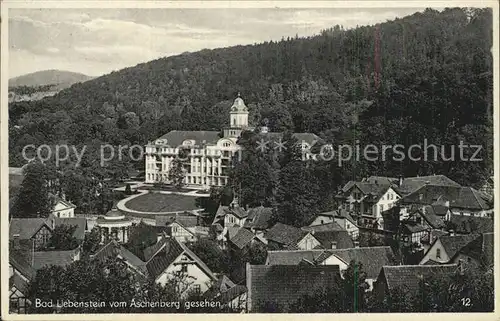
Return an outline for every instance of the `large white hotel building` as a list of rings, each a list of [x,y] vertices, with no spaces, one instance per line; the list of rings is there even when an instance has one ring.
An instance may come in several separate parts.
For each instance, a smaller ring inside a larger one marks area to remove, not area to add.
[[[237,143],[238,138],[243,130],[253,130],[248,125],[248,110],[242,98],[238,95],[230,110],[230,126],[221,131],[183,131],[173,130],[146,145],[145,174],[146,183],[164,182],[169,183],[168,177],[172,162],[178,156],[181,148],[188,154],[183,163],[186,173],[185,182],[186,186],[193,186],[207,188],[211,186],[223,186],[227,184],[232,158],[241,148]],[[304,151],[308,150],[319,139],[315,134],[307,133],[295,133],[294,135],[301,143]],[[260,129],[264,140],[274,141],[281,139],[281,133],[271,133],[264,127]],[[304,153],[306,159],[312,156],[308,153]],[[273,148],[270,143],[267,148]]]

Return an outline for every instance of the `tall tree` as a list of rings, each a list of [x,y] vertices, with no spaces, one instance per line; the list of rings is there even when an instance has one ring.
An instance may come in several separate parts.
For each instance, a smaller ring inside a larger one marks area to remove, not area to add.
[[[32,162],[24,169],[24,178],[17,197],[11,211],[11,216],[16,217],[48,217],[52,209],[53,204],[49,198],[48,185],[47,176],[48,178],[48,169],[44,164],[37,162]]]
[[[182,161],[179,157],[178,157],[173,160],[169,173],[169,179],[173,184],[176,188],[180,190],[184,185],[184,181],[186,173],[185,172]]]

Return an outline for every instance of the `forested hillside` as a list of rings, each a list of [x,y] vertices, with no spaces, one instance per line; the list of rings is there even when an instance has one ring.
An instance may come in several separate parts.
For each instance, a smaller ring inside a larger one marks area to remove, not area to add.
[[[24,163],[20,154],[22,147],[28,144],[66,143],[77,145],[89,143],[97,147],[100,143],[123,144],[143,144],[173,129],[196,130],[219,129],[227,123],[230,104],[239,91],[249,107],[253,123],[257,124],[265,117],[273,131],[289,129],[298,132],[314,132],[335,145],[354,144],[358,139],[360,144],[422,144],[425,137],[430,144],[471,144],[484,146],[481,162],[441,161],[404,162],[386,161],[352,163],[343,174],[345,179],[370,175],[407,175],[444,174],[461,183],[475,185],[491,174],[492,162],[492,12],[488,9],[448,9],[439,12],[428,8],[425,12],[373,26],[366,26],[348,30],[336,26],[316,36],[196,52],[160,59],[125,69],[79,84],[39,101],[13,103],[9,105],[10,166],[18,166]],[[91,159],[82,166],[94,166]]]

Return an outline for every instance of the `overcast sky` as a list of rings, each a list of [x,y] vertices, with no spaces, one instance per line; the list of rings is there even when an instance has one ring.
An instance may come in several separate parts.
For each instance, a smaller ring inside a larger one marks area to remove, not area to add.
[[[328,8],[330,9],[77,9],[9,9],[9,78],[41,70],[56,69],[78,72],[93,76],[97,76],[158,58],[182,53],[188,51],[192,52],[207,48],[215,48],[243,44],[252,44],[296,35],[303,36],[318,34],[320,30],[339,24],[349,28],[359,25],[369,25],[408,15],[424,9],[401,8],[357,9]]]

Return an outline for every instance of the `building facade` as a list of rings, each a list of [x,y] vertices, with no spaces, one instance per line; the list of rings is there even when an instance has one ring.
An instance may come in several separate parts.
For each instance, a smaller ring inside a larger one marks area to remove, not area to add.
[[[237,154],[242,148],[236,143],[243,130],[252,130],[248,123],[248,109],[242,98],[238,95],[230,109],[229,126],[221,131],[184,131],[174,130],[147,144],[145,150],[145,183],[156,183],[161,182],[170,183],[169,172],[175,159],[179,158],[182,162],[185,173],[184,183],[189,186],[207,188],[211,186],[225,186],[228,182],[230,169],[232,165],[233,156]],[[306,133],[299,133],[294,135],[301,142],[303,150],[309,149],[318,139],[317,135]],[[263,127],[261,133],[270,136],[264,139],[276,140],[280,138],[281,133],[269,133]],[[310,158],[309,152],[305,157]],[[274,146],[266,146],[270,149]]]

